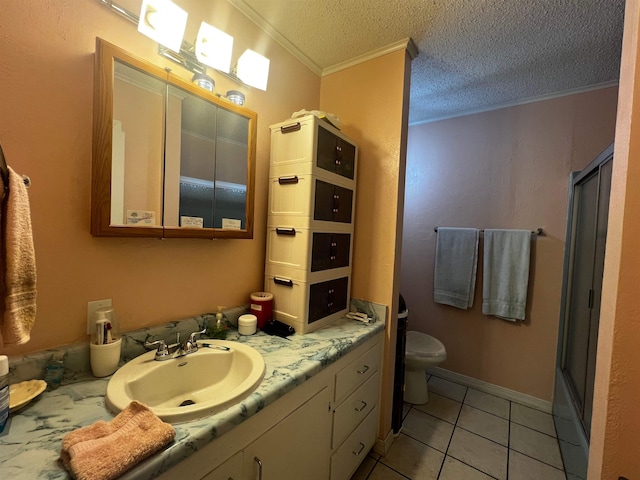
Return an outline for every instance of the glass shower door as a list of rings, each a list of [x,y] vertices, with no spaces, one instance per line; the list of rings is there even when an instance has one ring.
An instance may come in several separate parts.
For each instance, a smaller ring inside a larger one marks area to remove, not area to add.
[[[586,168],[572,178],[564,272],[563,293],[559,334],[557,367],[553,407],[555,421],[568,479],[581,479],[586,478],[592,407],[601,296],[610,191],[613,150],[612,145]]]

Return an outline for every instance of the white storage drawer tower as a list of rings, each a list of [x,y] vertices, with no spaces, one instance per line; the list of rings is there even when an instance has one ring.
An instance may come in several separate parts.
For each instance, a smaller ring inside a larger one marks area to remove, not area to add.
[[[271,146],[265,280],[265,290],[274,294],[273,317],[295,328],[297,333],[308,333],[343,316],[349,308],[355,197],[357,148],[354,142],[324,120],[309,115],[271,126]]]

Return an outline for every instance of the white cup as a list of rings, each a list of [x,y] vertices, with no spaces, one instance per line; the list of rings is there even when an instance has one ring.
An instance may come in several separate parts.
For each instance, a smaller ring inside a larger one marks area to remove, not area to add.
[[[121,347],[122,340],[121,338],[111,343],[99,345],[91,343],[90,346],[90,360],[92,372],[95,377],[103,377],[111,375],[117,370],[120,359]]]

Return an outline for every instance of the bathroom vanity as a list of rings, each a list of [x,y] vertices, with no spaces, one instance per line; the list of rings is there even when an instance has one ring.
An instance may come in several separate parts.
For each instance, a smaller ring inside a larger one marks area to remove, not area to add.
[[[213,441],[158,478],[169,480],[181,476],[188,478],[212,480],[243,479],[283,480],[290,479],[339,479],[348,480],[375,443],[378,423],[378,407],[382,350],[381,333],[376,335],[284,396],[219,439]]]
[[[175,442],[139,464],[120,478],[134,480],[157,478],[230,479],[258,479],[262,468],[262,479],[349,479],[376,440],[378,423],[380,366],[385,316],[383,312],[375,324],[366,324],[345,318],[307,335],[295,335],[286,339],[260,334],[239,337],[234,330],[228,338],[251,346],[263,355],[266,366],[264,379],[251,394],[235,405],[205,418],[177,424]],[[65,385],[40,397],[10,417],[10,422],[0,438],[0,469],[7,478],[33,478],[66,479],[70,477],[58,462],[62,437],[68,432],[101,420],[108,421],[114,417],[105,407],[104,398],[108,379],[91,379]],[[124,358],[132,358],[143,341],[159,332],[170,334],[172,328],[183,328],[189,331],[199,330],[198,317],[138,332],[125,339]],[[14,372],[28,369],[16,360],[12,368]]]

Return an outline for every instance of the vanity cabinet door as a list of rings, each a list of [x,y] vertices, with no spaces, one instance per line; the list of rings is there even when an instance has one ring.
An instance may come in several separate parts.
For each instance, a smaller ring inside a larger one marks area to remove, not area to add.
[[[281,480],[286,479],[327,480],[329,476],[329,467],[331,424],[330,401],[331,391],[326,387],[243,450],[243,479],[248,480]]]

